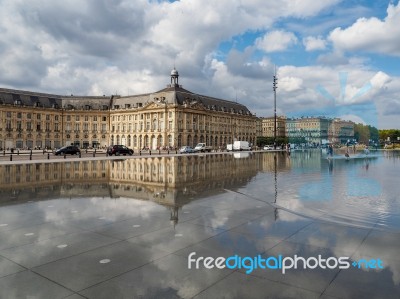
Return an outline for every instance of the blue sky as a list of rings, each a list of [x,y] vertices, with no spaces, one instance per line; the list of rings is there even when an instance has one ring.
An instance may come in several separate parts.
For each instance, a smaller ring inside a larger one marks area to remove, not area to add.
[[[67,0],[63,1],[39,0],[22,1],[0,0],[0,53],[2,60],[0,67],[0,87],[61,94],[108,95],[117,93],[122,95],[150,93],[163,88],[169,81],[170,70],[176,65],[180,75],[180,83],[187,89],[198,93],[230,100],[238,100],[259,116],[272,116],[273,109],[272,75],[276,65],[278,76],[278,114],[290,116],[322,114],[328,116],[337,116],[364,123],[374,122],[379,128],[400,128],[397,119],[400,113],[400,72],[399,68],[400,46],[400,6],[398,1],[356,1],[328,0],[322,1],[304,0],[300,1],[284,0],[269,1],[261,0],[244,1],[234,0],[131,1],[127,0]],[[353,95],[368,82],[372,87],[362,96],[354,99]],[[316,89],[321,85],[335,99],[333,103]],[[347,73],[347,86],[340,85],[339,73]]]

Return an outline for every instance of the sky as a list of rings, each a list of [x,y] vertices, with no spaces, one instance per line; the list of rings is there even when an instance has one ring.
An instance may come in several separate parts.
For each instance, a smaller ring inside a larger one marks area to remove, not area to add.
[[[274,97],[272,82],[275,70],[278,81],[277,98],[277,114],[290,117],[315,116],[339,117],[375,126],[381,129],[400,128],[400,17],[400,5],[398,1],[330,0],[319,1],[311,0],[220,0],[216,1],[200,0],[167,1],[143,0],[0,0],[0,87],[66,95],[131,95],[155,92],[165,87],[170,81],[170,72],[175,66],[179,73],[179,82],[186,89],[199,94],[240,102],[258,116],[266,117],[274,115]]]

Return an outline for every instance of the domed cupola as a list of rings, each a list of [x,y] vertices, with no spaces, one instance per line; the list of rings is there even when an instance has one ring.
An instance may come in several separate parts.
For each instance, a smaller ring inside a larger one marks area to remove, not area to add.
[[[174,68],[171,72],[171,86],[177,86],[177,87],[179,86],[178,79],[179,75],[177,70],[175,68],[174,66]]]

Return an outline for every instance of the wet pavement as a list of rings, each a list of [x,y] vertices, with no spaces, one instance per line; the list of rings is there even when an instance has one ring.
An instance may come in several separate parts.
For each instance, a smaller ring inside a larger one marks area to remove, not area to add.
[[[338,156],[329,161],[318,151],[293,152],[290,157],[283,153],[260,153],[237,156],[230,154],[196,156],[139,158],[120,161],[73,161],[64,163],[0,166],[0,298],[290,298],[400,298],[400,214],[398,174],[400,155],[393,152],[372,153],[369,157],[354,155],[350,161]],[[199,269],[189,268],[188,257],[194,251],[197,257],[279,257],[330,258],[349,257],[349,268],[326,267],[287,269],[284,275],[280,269],[253,267],[249,272],[250,259],[241,268],[207,269],[202,263]],[[384,267],[366,268],[362,260],[380,259]],[[351,265],[361,261],[361,267]]]

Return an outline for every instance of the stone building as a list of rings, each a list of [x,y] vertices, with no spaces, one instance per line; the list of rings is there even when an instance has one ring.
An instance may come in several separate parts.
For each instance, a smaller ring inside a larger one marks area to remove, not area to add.
[[[317,145],[322,143],[323,140],[328,140],[328,133],[331,121],[329,118],[323,117],[303,117],[299,118],[288,118],[286,121],[286,134],[289,139],[290,143],[291,139],[303,138],[306,143],[313,144]]]
[[[195,146],[199,141],[215,148],[223,147],[235,140],[244,140],[255,144],[256,136],[256,118],[244,105],[234,102],[196,94],[183,88],[178,82],[179,74],[174,68],[171,73],[171,83],[165,89],[149,94],[113,98],[110,114],[111,122],[110,139],[112,144],[124,144],[130,147],[155,149],[161,147],[179,147],[183,145]]]
[[[288,118],[286,121],[286,134],[290,142],[299,138],[304,139],[306,143],[318,145],[325,142],[344,143],[349,139],[354,139],[354,123],[350,121],[345,121],[337,118],[333,119],[325,117],[302,117],[300,118]]]
[[[79,146],[104,146],[108,144],[109,113],[110,98],[104,97],[86,97],[64,96],[54,95],[25,91],[5,89],[0,89],[0,148],[56,148],[65,145],[75,144]]]
[[[341,119],[336,118],[332,120],[329,130],[329,140],[334,143],[340,143],[345,144],[345,143],[354,139],[354,122],[350,121],[341,120]]]
[[[275,122],[275,118],[273,117],[263,117],[265,118],[261,118],[262,128],[262,135],[259,136],[268,137],[274,137]],[[276,121],[276,137],[285,137],[286,135],[286,117],[284,116],[277,116]]]
[[[136,149],[146,148],[155,149],[161,147],[179,147],[183,145],[193,146],[199,142],[204,142],[215,148],[222,147],[234,140],[245,140],[255,144],[256,134],[256,118],[244,105],[234,102],[196,94],[185,89],[178,82],[179,74],[175,68],[171,73],[171,83],[166,88],[156,92],[147,94],[130,96],[88,96],[82,97],[53,95],[26,91],[6,89],[0,89],[0,148],[55,148],[65,145],[74,144],[81,147],[102,147],[112,144],[123,144]]]

